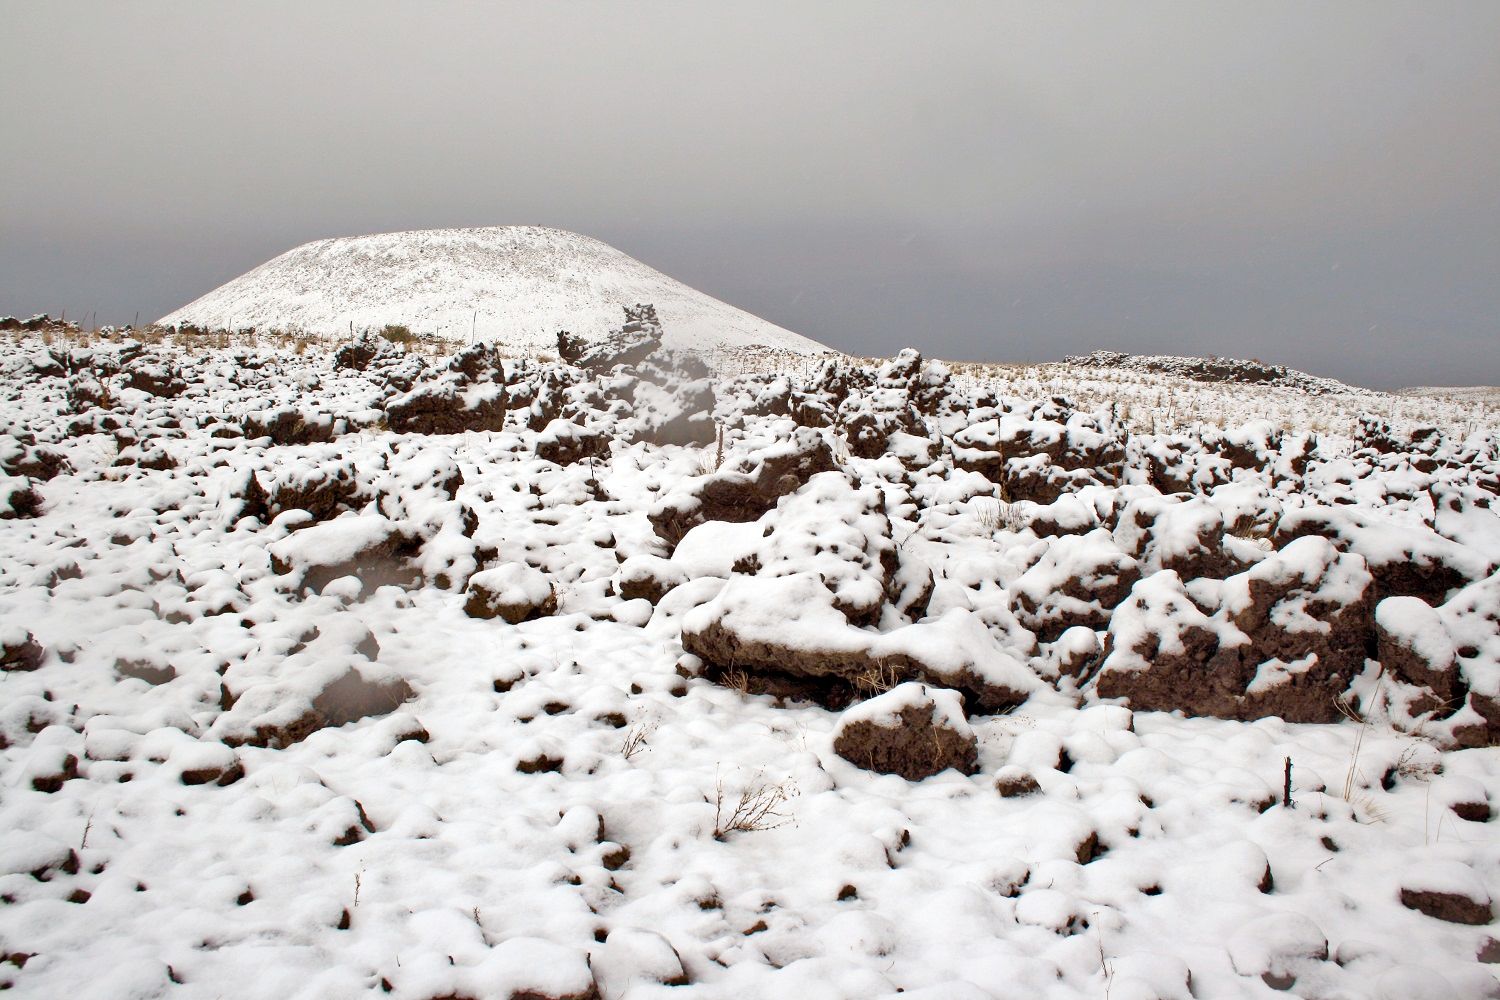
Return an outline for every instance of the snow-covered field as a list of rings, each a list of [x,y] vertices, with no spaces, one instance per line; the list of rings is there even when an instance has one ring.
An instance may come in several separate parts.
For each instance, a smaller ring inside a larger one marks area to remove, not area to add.
[[[53,345],[25,336],[0,361],[0,983],[30,997],[650,997],[1197,998],[1254,996],[1452,998],[1500,995],[1492,900],[1500,891],[1500,843],[1489,820],[1500,774],[1500,420],[1472,401],[1232,387],[1073,365],[948,369],[908,354],[881,364],[766,360],[779,370],[717,376],[667,353],[587,369],[468,350],[448,363],[365,341],[338,354],[192,340]]]
[[[162,326],[192,325],[204,329],[280,331],[342,336],[399,323],[415,332],[458,342],[495,341],[511,354],[553,349],[558,329],[587,337],[604,334],[618,323],[621,304],[654,303],[664,322],[669,349],[772,348],[796,354],[832,354],[825,346],[703,294],[590,237],[537,225],[425,230],[319,240],[294,248],[161,318]]]

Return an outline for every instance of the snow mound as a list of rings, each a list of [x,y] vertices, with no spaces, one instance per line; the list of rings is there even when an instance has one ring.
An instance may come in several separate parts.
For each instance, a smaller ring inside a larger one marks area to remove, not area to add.
[[[472,338],[494,342],[517,354],[556,349],[560,329],[588,340],[603,338],[619,324],[622,307],[642,303],[655,304],[665,330],[664,346],[673,349],[717,350],[768,349],[807,356],[830,352],[822,345],[696,291],[596,239],[538,225],[412,231],[320,240],[294,248],[161,318],[159,325],[238,330],[252,328],[338,335],[400,324],[415,332],[463,342]]]

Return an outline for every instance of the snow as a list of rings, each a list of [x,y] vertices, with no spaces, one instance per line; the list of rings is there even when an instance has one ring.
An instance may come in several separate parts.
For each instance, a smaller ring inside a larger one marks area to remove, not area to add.
[[[992,400],[929,409],[893,431],[890,451],[851,456],[839,430],[800,429],[832,446],[837,466],[793,485],[751,520],[693,527],[675,548],[656,535],[650,511],[702,479],[705,449],[657,446],[634,437],[632,417],[579,403],[593,382],[569,384],[567,420],[608,432],[609,453],[569,466],[538,458],[528,398],[497,432],[395,435],[376,423],[389,396],[376,378],[331,367],[326,352],[153,347],[193,385],[172,401],[141,394],[103,411],[68,410],[65,379],[21,367],[39,341],[0,360],[0,456],[8,463],[53,447],[67,472],[20,475],[42,499],[38,515],[0,520],[0,639],[9,655],[30,637],[45,651],[38,667],[0,673],[0,978],[19,996],[1256,997],[1291,975],[1291,996],[1488,996],[1494,967],[1476,959],[1495,927],[1448,924],[1400,905],[1399,889],[1500,893],[1500,846],[1452,808],[1500,795],[1500,758],[1453,741],[1455,720],[1406,716],[1373,661],[1349,692],[1368,723],[1249,722],[1132,709],[1095,693],[1102,670],[1144,670],[1191,624],[1231,645],[1249,641],[1229,620],[1261,587],[1291,588],[1281,624],[1316,632],[1329,608],[1373,586],[1375,559],[1428,553],[1460,582],[1370,601],[1375,623],[1429,657],[1449,649],[1469,691],[1500,691],[1500,633],[1491,523],[1495,430],[1453,432],[1423,473],[1411,452],[1380,455],[1328,434],[1311,455],[1305,477],[1286,469],[1293,434],[1271,441],[1300,412],[1269,390],[1224,417],[1274,415],[1227,431],[1235,447],[1276,453],[1237,468],[1200,431],[1135,431],[1114,476],[985,522],[1002,484],[952,465],[950,430],[974,448],[1039,442],[1088,449],[1126,425],[1033,391],[1057,374],[989,383]],[[724,624],[741,640],[928,669],[843,711],[709,680],[709,664],[684,650],[683,635]],[[930,698],[935,712],[978,742],[979,769],[912,782],[852,765],[832,751],[838,727]],[[793,448],[789,419],[770,408],[751,415],[740,401],[808,382],[783,372],[717,381],[716,419],[725,431],[725,471],[739,473]],[[288,407],[345,421],[329,442],[214,436],[252,414]],[[248,476],[267,491],[339,481],[352,488],[331,511],[245,512]],[[779,788],[785,823],[715,837],[716,802]],[[557,613],[513,625],[464,611],[472,585],[534,604],[555,596]],[[296,726],[332,690],[348,701],[393,691],[278,748],[256,728]],[[1079,583],[1142,575],[1113,608],[1053,599]],[[399,535],[421,549],[383,583],[361,557]],[[1025,699],[999,713],[954,690],[980,679]],[[1180,567],[1226,532],[1220,577]],[[1182,496],[1151,482],[1152,455],[1197,485]],[[141,444],[163,449],[175,469],[114,464]],[[184,774],[244,768],[230,784],[184,782]],[[1034,777],[1038,790],[1003,798],[996,779]],[[1268,682],[1299,666],[1294,657],[1257,660]],[[130,663],[173,670],[160,684],[126,676]],[[1293,808],[1280,805],[1284,761],[1293,760]],[[931,574],[926,606],[895,606]]]
[[[909,709],[928,710],[934,725],[953,730],[961,736],[970,736],[971,732],[963,711],[962,699],[957,692],[936,688],[916,682],[905,682],[878,696],[865,700],[841,715],[836,732],[856,723],[869,723],[882,728],[891,728],[899,725],[902,713]]]
[[[540,606],[552,593],[552,587],[546,576],[535,569],[522,563],[511,562],[476,573],[470,578],[470,587],[481,588],[494,595],[499,604]]]
[[[1444,625],[1440,614],[1428,604],[1418,598],[1406,596],[1384,598],[1376,607],[1375,616],[1378,626],[1412,650],[1434,670],[1445,670],[1455,662],[1456,654],[1453,642]]]
[[[1483,881],[1471,866],[1455,860],[1434,860],[1419,861],[1405,867],[1400,874],[1402,888],[1416,891],[1456,895],[1487,905],[1490,901],[1490,896]]]
[[[654,303],[666,330],[665,346],[685,350],[764,348],[799,354],[821,354],[829,349],[696,291],[588,236],[537,226],[425,230],[319,240],[294,248],[159,319],[160,325],[239,330],[250,328],[336,335],[400,324],[418,333],[466,343],[472,338],[493,341],[516,355],[555,350],[558,330],[596,339],[621,325],[621,304]]]

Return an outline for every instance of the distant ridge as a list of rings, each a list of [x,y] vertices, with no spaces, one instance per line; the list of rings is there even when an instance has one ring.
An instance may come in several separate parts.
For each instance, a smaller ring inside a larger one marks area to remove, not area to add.
[[[556,349],[556,333],[563,328],[590,341],[621,325],[624,305],[654,303],[664,329],[663,345],[669,348],[707,350],[771,349],[799,354],[829,353],[831,349],[690,288],[594,238],[547,227],[509,226],[482,228],[421,230],[314,241],[290,250],[159,319],[160,325],[242,330],[246,328],[336,335],[400,323],[415,332],[467,343],[471,336],[520,352]]]
[[[1133,355],[1104,350],[1095,350],[1091,354],[1065,357],[1064,363],[1087,367],[1120,369],[1138,372],[1164,374],[1198,381],[1271,386],[1296,389],[1315,394],[1342,394],[1368,391],[1331,379],[1316,376],[1281,365],[1267,364],[1259,361],[1214,357],[1210,358],[1154,355]]]

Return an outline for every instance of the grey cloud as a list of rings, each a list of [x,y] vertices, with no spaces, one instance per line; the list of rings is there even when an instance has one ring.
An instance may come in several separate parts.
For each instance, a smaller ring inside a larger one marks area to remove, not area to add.
[[[376,3],[63,5],[3,4],[8,54],[0,118],[8,153],[0,162],[0,312],[98,310],[100,322],[158,315],[296,243],[324,236],[404,228],[537,222],[588,232],[701,289],[845,350],[879,354],[911,342],[941,357],[1038,360],[1094,348],[1260,356],[1371,385],[1500,380],[1500,8],[1490,3],[1328,4],[821,4],[469,5]]]

